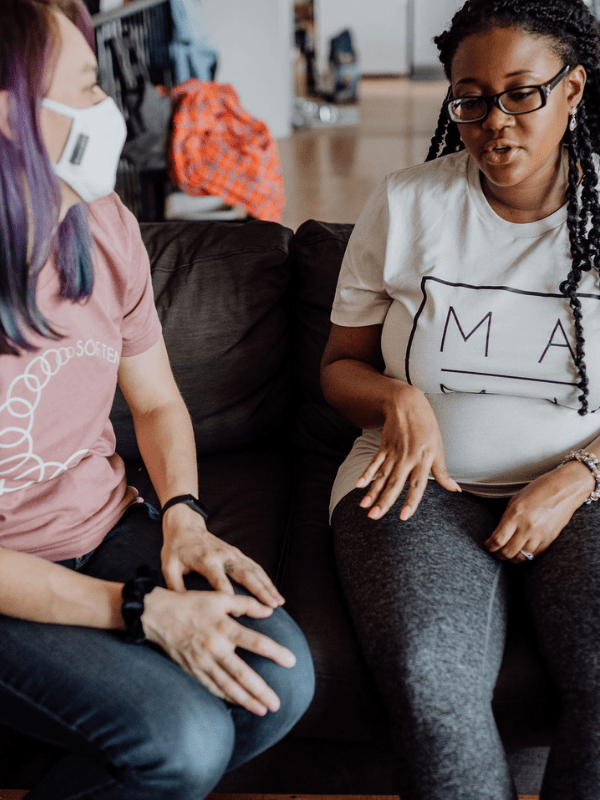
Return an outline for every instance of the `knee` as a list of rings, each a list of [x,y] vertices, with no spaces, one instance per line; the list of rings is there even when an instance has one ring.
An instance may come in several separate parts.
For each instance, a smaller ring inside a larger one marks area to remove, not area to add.
[[[425,713],[427,709],[438,705],[437,696],[448,697],[450,688],[448,684],[451,683],[450,677],[446,671],[442,671],[438,674],[432,649],[426,641],[414,642],[402,649],[397,669],[392,674],[392,679],[395,689],[389,688],[387,693],[393,703],[395,696],[401,707],[419,709],[421,713]]]
[[[208,724],[199,721],[196,716],[188,718],[182,727],[176,748],[169,748],[169,761],[165,764],[172,775],[170,779],[177,788],[177,792],[169,791],[169,800],[194,800],[209,793],[219,781],[226,769],[232,754],[235,738],[234,727],[229,713],[223,707],[223,712],[217,716],[213,715]]]
[[[125,771],[124,781],[149,800],[196,800],[210,793],[225,772],[235,745],[235,729],[230,714],[223,703],[215,697],[212,710],[207,703],[200,710],[182,698],[181,707],[175,716],[170,709],[169,718],[164,718],[164,729],[143,746],[144,756],[133,768]]]
[[[446,713],[452,715],[471,715],[478,709],[489,706],[495,685],[497,672],[493,663],[488,663],[484,653],[476,652],[465,642],[441,642],[439,632],[423,630],[404,643],[397,651],[396,669],[391,673],[396,693],[403,707],[418,710],[419,715]]]
[[[306,711],[313,698],[315,685],[314,669],[311,655],[305,638],[300,629],[287,613],[279,608],[269,620],[270,628],[266,634],[293,652],[296,658],[296,665],[291,668],[282,667],[267,659],[251,656],[249,662],[278,696],[281,702],[280,708],[276,715],[281,726],[281,736],[288,732]]]
[[[293,640],[285,645],[296,655],[296,663],[294,667],[288,669],[279,667],[271,662],[267,666],[265,679],[277,694],[281,701],[281,705],[278,714],[286,720],[285,724],[286,730],[291,729],[307,710],[314,696],[315,684],[314,666],[308,645],[303,635],[294,623],[296,630]]]

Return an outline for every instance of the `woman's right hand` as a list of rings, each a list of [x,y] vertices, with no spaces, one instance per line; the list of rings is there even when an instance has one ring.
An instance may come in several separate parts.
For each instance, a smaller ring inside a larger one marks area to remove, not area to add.
[[[367,493],[361,502],[361,507],[370,509],[368,515],[371,519],[379,519],[384,516],[398,498],[408,480],[409,486],[405,501],[399,518],[406,521],[414,514],[426,489],[430,473],[441,486],[450,491],[461,492],[460,486],[449,476],[446,468],[442,438],[436,418],[428,401],[422,392],[409,384],[398,383],[396,389],[384,410],[384,422],[379,450],[356,484],[359,489],[370,485]]]
[[[181,593],[157,587],[146,596],[142,623],[147,638],[159,646],[177,663],[196,678],[217,697],[238,705],[259,716],[279,710],[280,702],[276,694],[255,671],[251,669],[234,651],[239,647],[269,659],[284,667],[293,667],[296,661],[292,652],[266,636],[242,625],[231,618],[244,615],[255,618],[265,618],[273,614],[273,609],[264,605],[254,598],[243,595],[232,595],[218,591],[192,591]]]
[[[450,491],[461,492],[459,485],[447,473],[440,430],[432,408],[423,393],[411,385],[383,374],[384,362],[381,348],[382,324],[345,328],[332,323],[329,339],[322,359],[321,382],[325,399],[361,428],[382,428],[381,444],[377,453],[358,481],[356,487],[361,488],[371,485],[361,503],[361,507],[370,509],[367,516],[378,520],[389,510],[401,493],[408,480],[409,488],[400,518],[406,520],[415,513],[426,488],[430,472],[439,484]]]

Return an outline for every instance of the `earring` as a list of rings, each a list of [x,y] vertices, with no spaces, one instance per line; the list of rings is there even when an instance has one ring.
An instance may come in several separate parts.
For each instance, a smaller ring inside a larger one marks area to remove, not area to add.
[[[578,107],[573,107],[572,111],[570,116],[569,129],[572,133],[577,127],[578,122],[577,121],[577,117]]]

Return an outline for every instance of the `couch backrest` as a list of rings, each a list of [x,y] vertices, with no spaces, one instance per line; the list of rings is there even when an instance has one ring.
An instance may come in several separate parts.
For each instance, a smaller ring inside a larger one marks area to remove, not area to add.
[[[330,314],[342,260],[353,226],[349,224],[329,223],[310,220],[298,227],[292,245],[293,270],[292,275],[293,341],[295,392],[297,403],[296,443],[304,451],[316,452],[340,458],[346,455],[359,432],[357,428],[326,403],[320,387],[320,363],[330,331]]]
[[[151,261],[155,299],[175,378],[192,416],[199,454],[225,452],[280,435],[289,407],[289,350],[287,314],[285,300],[290,278],[289,247],[293,232],[275,223],[251,221],[247,222],[174,222],[141,224],[142,233]],[[130,415],[122,396],[118,392],[111,416],[117,437],[117,451],[126,459],[139,458]]]

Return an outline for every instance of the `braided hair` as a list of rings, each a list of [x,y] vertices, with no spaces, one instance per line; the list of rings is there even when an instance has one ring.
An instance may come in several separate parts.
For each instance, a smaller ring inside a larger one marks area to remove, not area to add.
[[[497,27],[517,28],[548,39],[548,43],[565,65],[582,65],[588,74],[583,98],[578,107],[576,128],[565,132],[564,144],[568,146],[569,170],[566,196],[568,207],[567,221],[571,254],[571,268],[567,277],[560,285],[560,291],[569,301],[573,316],[576,341],[574,359],[579,375],[579,414],[587,415],[589,389],[585,359],[582,309],[577,290],[583,272],[594,269],[600,273],[600,204],[598,198],[598,170],[593,156],[600,148],[600,27],[583,0],[468,0],[454,16],[449,29],[434,39],[447,79],[451,80],[451,63],[461,42],[470,35],[485,33]],[[450,122],[443,106],[426,160],[431,160],[464,149],[456,124]]]

